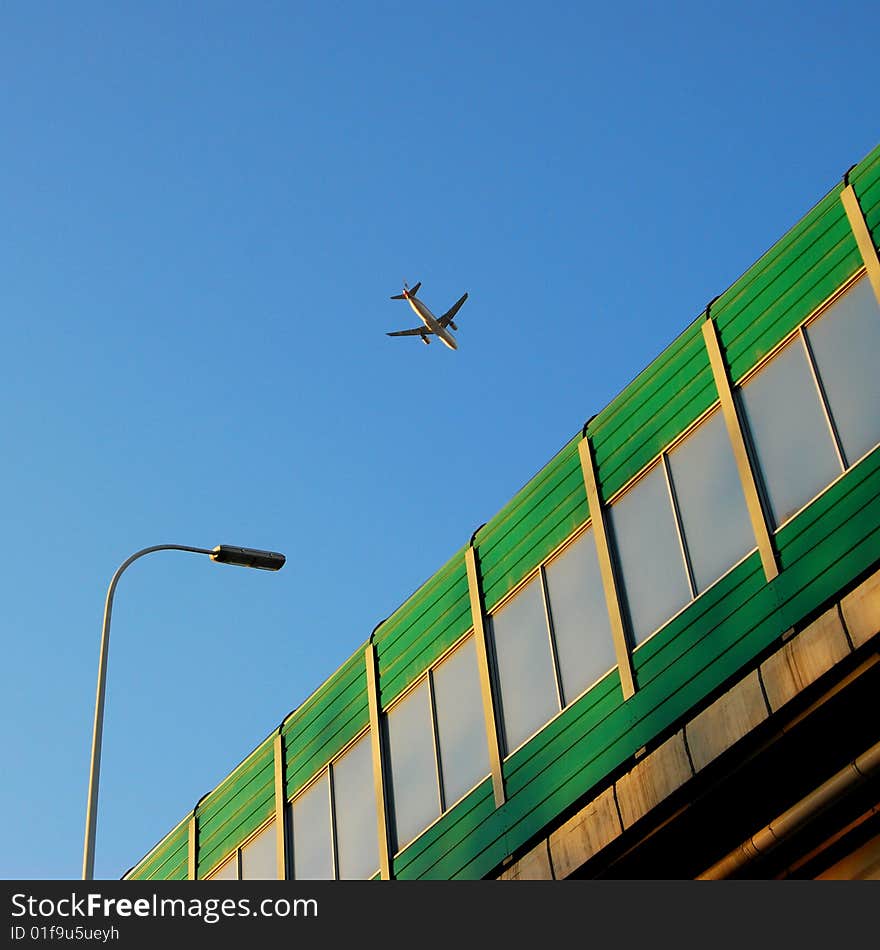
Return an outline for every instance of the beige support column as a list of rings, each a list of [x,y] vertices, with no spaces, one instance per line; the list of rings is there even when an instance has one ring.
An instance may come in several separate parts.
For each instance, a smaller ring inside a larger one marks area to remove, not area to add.
[[[187,880],[197,880],[197,819],[194,811],[191,816],[188,823],[188,857]]]
[[[724,419],[734,456],[753,532],[759,551],[766,580],[770,581],[780,574],[768,522],[761,502],[756,480],[747,451],[743,430],[734,399],[731,382],[713,319],[708,315],[702,326],[703,337],[707,349]]]
[[[621,606],[613,564],[604,507],[600,499],[590,438],[586,436],[579,442],[578,449],[592,526],[592,533],[595,541],[600,571],[624,700],[634,695],[636,689],[630,650],[625,631]]]
[[[273,744],[274,752],[275,810],[276,842],[276,866],[278,880],[285,880],[287,876],[286,821],[285,770],[283,741],[280,725]]]
[[[376,656],[374,644],[370,641],[365,650],[365,661],[367,681],[375,796],[377,804],[377,829],[380,863],[380,875],[382,880],[391,880],[391,848],[389,834],[388,812],[385,789],[383,760],[380,729],[380,712]]]
[[[489,748],[489,754],[495,804],[496,808],[504,804],[506,800],[501,763],[501,752],[495,707],[489,658],[489,651],[484,619],[484,608],[476,552],[472,544],[465,549],[465,556],[472,620],[473,625],[486,732]]]
[[[867,274],[879,303],[880,303],[880,258],[873,242],[852,184],[847,183],[840,195],[841,200],[849,220],[850,225],[866,268]]]

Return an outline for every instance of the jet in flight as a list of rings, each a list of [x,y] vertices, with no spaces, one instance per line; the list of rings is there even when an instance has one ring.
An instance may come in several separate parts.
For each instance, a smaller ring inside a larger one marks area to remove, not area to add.
[[[422,283],[419,282],[410,290],[404,282],[403,293],[389,298],[407,300],[412,308],[422,321],[422,326],[404,330],[389,332],[388,336],[419,336],[426,345],[430,343],[429,335],[436,335],[449,349],[457,350],[457,342],[447,328],[458,329],[453,319],[468,296],[467,292],[445,313],[437,319],[431,311],[416,295]]]

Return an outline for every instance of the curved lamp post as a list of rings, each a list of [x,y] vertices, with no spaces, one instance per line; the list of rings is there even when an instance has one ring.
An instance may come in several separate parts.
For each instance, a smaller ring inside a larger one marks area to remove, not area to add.
[[[135,553],[120,565],[110,582],[106,599],[101,640],[89,783],[89,794],[87,808],[82,880],[91,880],[93,876],[98,794],[109,632],[113,598],[120,576],[132,562],[149,553],[162,550],[174,550],[208,555],[215,562],[274,571],[279,570],[285,563],[285,556],[281,553],[224,545],[208,549],[172,544],[163,544],[145,548]]]

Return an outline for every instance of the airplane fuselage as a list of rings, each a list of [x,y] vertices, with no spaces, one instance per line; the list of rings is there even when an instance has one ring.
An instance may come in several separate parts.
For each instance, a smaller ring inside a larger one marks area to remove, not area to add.
[[[445,344],[449,348],[453,350],[457,350],[457,343],[451,333],[441,325],[431,311],[422,301],[415,297],[406,293],[406,298],[411,307],[421,320],[423,324]]]

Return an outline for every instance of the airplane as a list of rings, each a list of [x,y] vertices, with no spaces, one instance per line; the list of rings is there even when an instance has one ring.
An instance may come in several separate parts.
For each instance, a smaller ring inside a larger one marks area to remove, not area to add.
[[[390,299],[400,299],[407,300],[412,308],[422,321],[423,326],[399,331],[387,332],[388,336],[419,336],[426,345],[430,343],[429,335],[436,335],[449,349],[457,350],[457,342],[447,328],[458,329],[454,321],[454,317],[468,296],[467,292],[445,313],[437,319],[431,311],[416,295],[422,283],[417,282],[411,290],[404,281],[403,294],[393,295]]]

